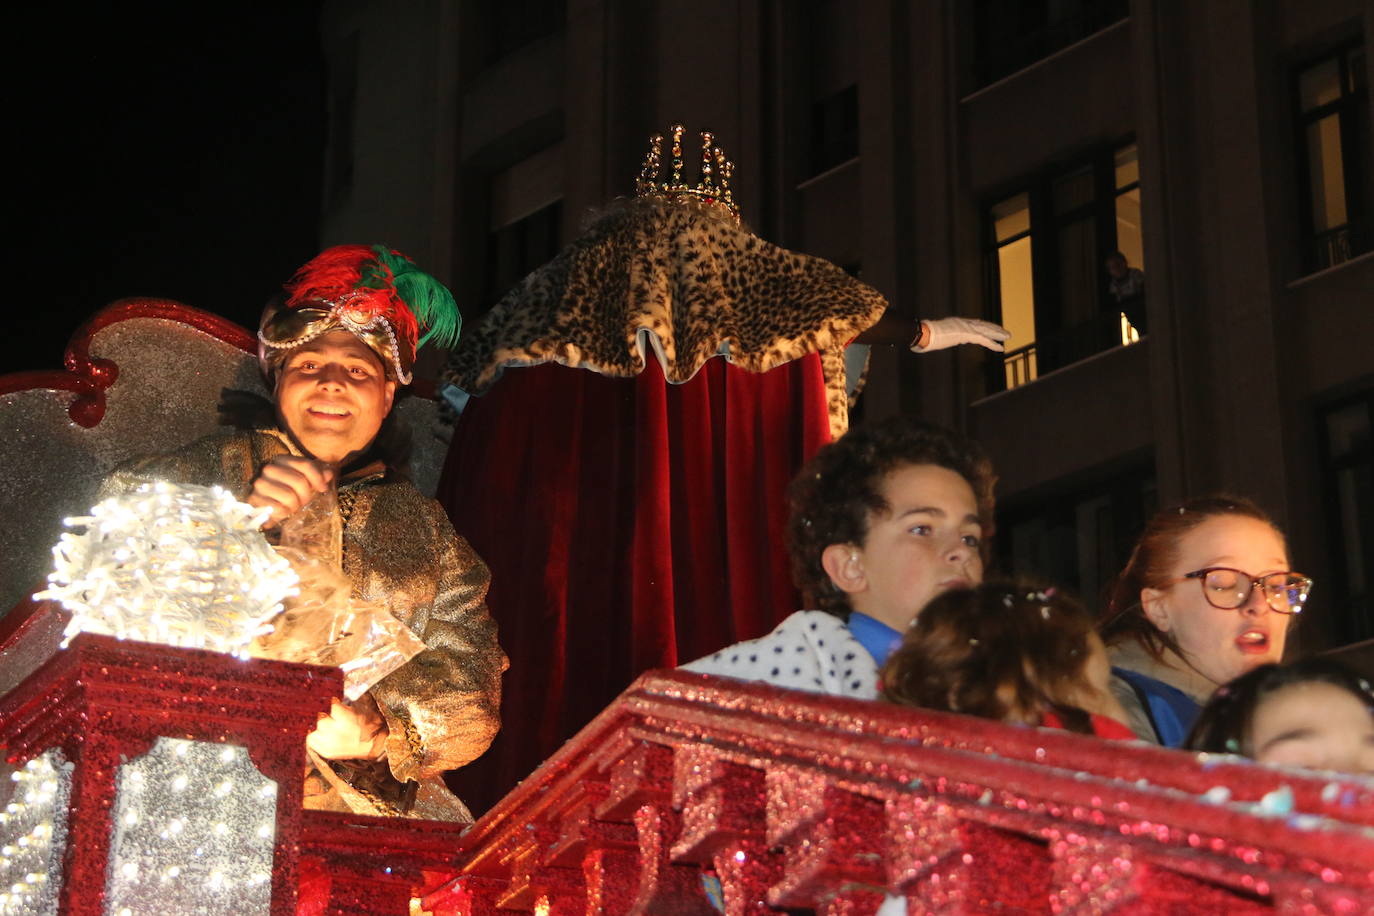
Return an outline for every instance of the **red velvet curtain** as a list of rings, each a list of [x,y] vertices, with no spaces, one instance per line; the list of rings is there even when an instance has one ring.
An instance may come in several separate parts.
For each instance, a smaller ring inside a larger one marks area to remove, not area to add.
[[[493,579],[488,601],[512,666],[505,676],[501,734],[484,757],[449,777],[455,789],[479,815],[618,695],[640,672],[693,660],[732,642],[761,635],[798,607],[785,553],[786,486],[798,467],[830,438],[820,358],[813,354],[759,375],[712,358],[688,384],[669,385],[651,355],[645,370],[630,380],[552,364],[508,370],[486,395],[470,400],[455,430],[438,494],[455,524],[489,565]]]

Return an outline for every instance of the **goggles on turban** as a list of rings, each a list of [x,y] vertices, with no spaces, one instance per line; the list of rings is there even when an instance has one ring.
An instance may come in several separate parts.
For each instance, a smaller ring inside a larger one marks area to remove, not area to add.
[[[265,375],[272,380],[288,352],[332,330],[343,329],[355,335],[378,355],[388,377],[403,385],[410,385],[417,348],[430,341],[450,348],[457,340],[462,319],[451,294],[438,280],[418,269],[407,256],[380,245],[343,245],[327,249],[301,267],[285,286],[286,298],[274,300],[265,310],[259,327],[259,362]]]

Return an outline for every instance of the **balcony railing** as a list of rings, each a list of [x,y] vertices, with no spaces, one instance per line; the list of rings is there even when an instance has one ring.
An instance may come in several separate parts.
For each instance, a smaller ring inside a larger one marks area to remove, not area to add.
[[[1123,312],[1108,312],[1077,326],[1043,337],[1028,345],[989,357],[986,368],[986,386],[989,393],[1017,388],[1034,381],[1043,373],[1069,365],[1118,346],[1129,345],[1138,341],[1141,335]]]
[[[0,745],[12,770],[0,784],[0,913],[59,913],[63,916],[99,916],[106,913],[231,913],[235,916],[314,916],[328,913],[405,914],[417,889],[452,879],[452,853],[464,825],[392,818],[378,818],[301,809],[306,735],[342,688],[337,669],[261,660],[242,661],[222,654],[81,634],[55,655],[47,624],[56,609],[46,603],[18,609],[32,625],[0,632],[0,656],[7,665],[18,659],[31,673],[0,697]]]
[[[1310,272],[1322,270],[1345,262],[1359,255],[1374,249],[1374,230],[1368,225],[1357,223],[1349,223],[1317,234],[1310,239],[1307,246],[1306,266]]]
[[[743,916],[807,907],[825,916],[872,914],[887,893],[906,898],[910,912],[1359,914],[1374,900],[1374,780],[1290,771],[1151,747],[678,672],[648,673],[465,833],[459,825],[301,811],[304,738],[341,683],[333,670],[81,635],[0,699],[0,744],[21,775],[0,819],[0,911],[75,914],[188,911],[271,916],[429,912],[436,916],[684,914]],[[13,638],[0,642],[0,653],[23,649]],[[217,874],[211,866],[224,858],[235,866]]]
[[[525,911],[541,914],[767,914],[782,908],[811,908],[824,916],[872,913],[888,893],[906,897],[910,913],[1364,913],[1374,898],[1374,781],[1266,768],[1238,761],[856,700],[803,694],[755,684],[677,672],[648,673],[466,833],[456,849],[460,877],[425,894],[420,905],[437,916]]]

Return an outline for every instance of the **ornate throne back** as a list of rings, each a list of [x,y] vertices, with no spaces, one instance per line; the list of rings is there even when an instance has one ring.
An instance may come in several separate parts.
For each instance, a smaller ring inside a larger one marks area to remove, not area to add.
[[[67,348],[64,371],[18,373],[0,377],[0,525],[0,617],[42,584],[51,565],[50,547],[57,541],[64,517],[88,511],[103,476],[122,462],[138,456],[169,450],[220,429],[216,407],[224,387],[267,394],[256,360],[255,336],[223,318],[168,300],[127,299],[105,308],[78,331]],[[398,406],[416,433],[412,470],[416,485],[424,492],[433,494],[446,447],[429,433],[435,418],[435,402],[424,398],[406,398]]]

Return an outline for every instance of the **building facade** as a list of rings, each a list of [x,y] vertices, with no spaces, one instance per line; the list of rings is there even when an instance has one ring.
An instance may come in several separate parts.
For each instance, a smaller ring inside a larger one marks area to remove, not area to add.
[[[1007,356],[966,348],[922,356],[875,348],[861,415],[910,412],[970,432],[988,447],[1001,473],[997,549],[1003,568],[1033,570],[1075,587],[1091,604],[1123,560],[1144,518],[1159,504],[1218,490],[1256,497],[1288,531],[1294,564],[1318,581],[1299,639],[1310,650],[1374,639],[1374,106],[1367,62],[1374,7],[1360,0],[1179,3],[1166,0],[867,0],[704,0],[691,4],[629,0],[430,0],[397,6],[340,0],[326,5],[322,34],[331,77],[331,130],[322,225],[324,243],[385,238],[448,280],[471,322],[513,283],[574,238],[591,210],[631,191],[647,136],[674,121],[711,130],[736,164],[734,186],[745,220],[766,240],[835,261],[877,288],[905,315],[987,317],[1014,330]],[[1112,253],[1124,255],[1125,279],[1113,283]]]

